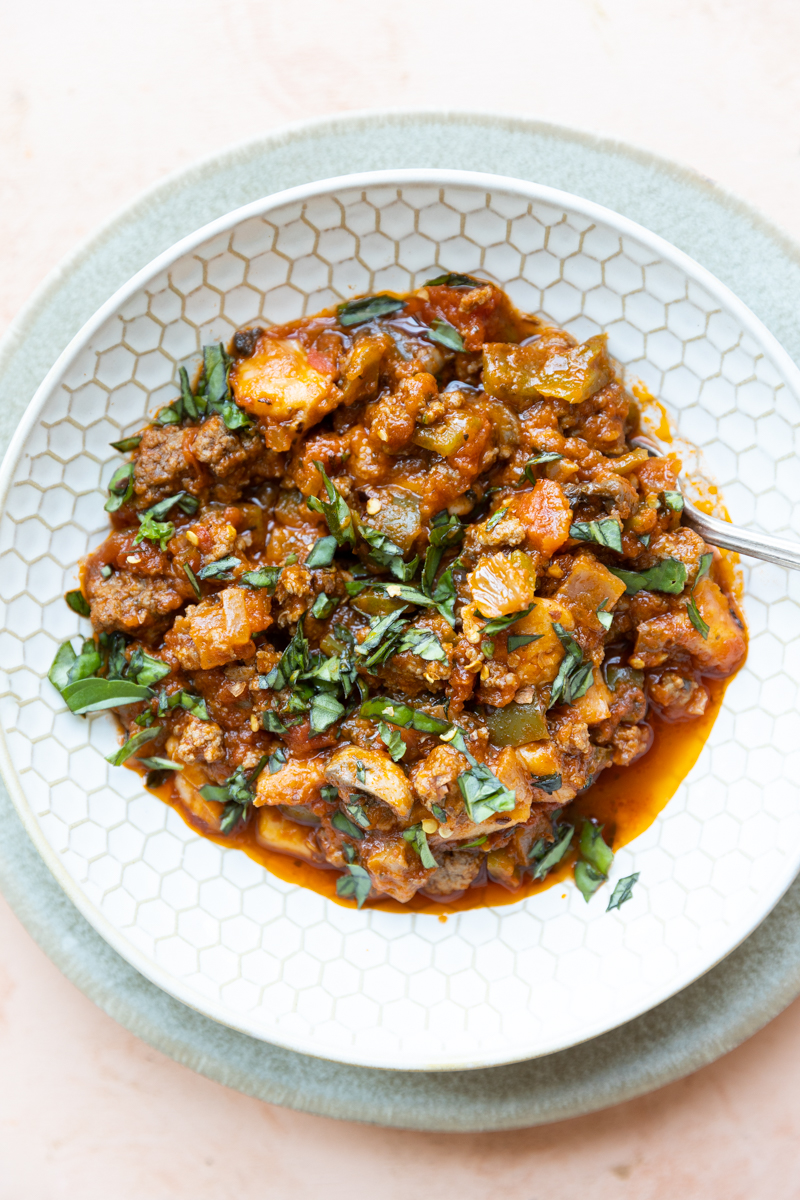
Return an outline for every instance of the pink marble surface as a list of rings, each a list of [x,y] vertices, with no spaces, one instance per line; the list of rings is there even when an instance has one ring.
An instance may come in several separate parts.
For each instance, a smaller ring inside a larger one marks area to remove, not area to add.
[[[498,109],[598,130],[683,161],[731,188],[800,237],[800,6],[787,0],[661,0],[658,5],[631,0],[508,0],[495,24],[476,0],[409,0],[391,7],[360,0],[309,0],[302,9],[272,0],[141,0],[126,6],[90,0],[30,0],[23,6],[0,0],[0,213],[5,237],[0,255],[0,331],[59,258],[144,187],[204,154],[293,120],[374,106],[408,105]],[[395,1132],[301,1116],[239,1095],[175,1065],[118,1027],[59,974],[0,901],[0,1200],[137,1200],[353,1197],[404,1200],[410,1189],[449,1200],[585,1199],[790,1200],[800,1196],[800,1001],[740,1049],[685,1081],[600,1114],[530,1131],[468,1137]]]

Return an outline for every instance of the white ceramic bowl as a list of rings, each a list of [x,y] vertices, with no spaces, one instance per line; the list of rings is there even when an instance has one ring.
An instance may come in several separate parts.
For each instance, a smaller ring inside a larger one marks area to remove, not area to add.
[[[633,901],[609,915],[602,894],[588,905],[570,884],[502,908],[469,911],[449,918],[346,909],[275,879],[243,854],[200,838],[127,772],[103,761],[117,739],[107,714],[83,719],[70,714],[45,678],[58,643],[89,627],[67,608],[61,595],[76,582],[78,561],[103,535],[105,486],[120,458],[108,444],[138,429],[146,415],[174,396],[178,367],[196,364],[202,343],[223,339],[248,322],[289,320],[364,291],[411,289],[441,270],[477,272],[502,284],[521,308],[544,313],[582,338],[606,329],[613,355],[663,399],[722,487],[734,520],[791,533],[792,504],[800,498],[795,454],[800,418],[800,374],[769,332],[722,284],[673,246],[607,209],[553,189],[495,176],[423,170],[352,176],[292,189],[224,216],[171,248],[112,297],[74,339],[39,389],[9,449],[0,477],[1,756],[5,780],[33,841],[75,905],[120,954],[166,991],[222,1023],[299,1051],[362,1065],[427,1070],[491,1065],[542,1055],[589,1038],[631,1019],[687,985],[735,947],[774,906],[800,867],[798,649],[800,587],[780,569],[759,564],[746,572],[746,605],[752,637],[748,664],[733,681],[701,759],[653,826],[617,855],[613,878],[640,871]]]

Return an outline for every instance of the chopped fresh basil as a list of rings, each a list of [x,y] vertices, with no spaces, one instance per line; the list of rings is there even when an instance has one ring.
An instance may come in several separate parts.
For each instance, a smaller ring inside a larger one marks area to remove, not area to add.
[[[336,312],[339,323],[345,327],[349,327],[371,321],[398,311],[405,306],[405,301],[386,294],[380,294],[361,298],[343,303],[337,306]]]
[[[606,880],[605,876],[589,863],[584,861],[579,861],[575,863],[574,872],[575,882],[587,903]]]
[[[605,842],[602,836],[603,828],[590,820],[585,820],[582,828],[580,840],[580,853],[583,859],[589,863],[606,878],[614,859],[613,851]]]
[[[699,582],[708,574],[713,558],[713,553],[707,552],[700,557],[698,571],[687,607],[687,612],[690,620],[695,629],[700,633],[704,640],[708,639],[709,627],[698,610],[695,598],[695,590]]]
[[[245,584],[253,588],[266,588],[271,594],[277,585],[281,571],[281,567],[262,567],[255,570],[244,572],[240,578],[240,582]]]
[[[562,775],[558,773],[547,775],[532,776],[533,786],[549,794],[557,792],[562,786]]]
[[[369,895],[372,886],[370,876],[364,868],[352,862],[348,867],[349,875],[341,875],[337,881],[336,887],[337,895],[343,898],[354,898],[359,911]]]
[[[159,700],[159,715],[164,715],[169,708],[181,707],[199,720],[207,721],[211,719],[204,699],[183,690],[168,695],[162,691]]]
[[[173,771],[184,771],[184,765],[162,757],[139,757],[138,762],[152,770],[168,772]]]
[[[610,629],[614,618],[614,613],[605,610],[609,600],[605,597],[596,610],[596,616],[603,628],[607,631]]]
[[[203,347],[203,369],[197,393],[193,399],[195,407],[200,415],[217,414],[221,416],[227,428],[232,431],[249,427],[252,423],[251,418],[233,400],[229,385],[229,373],[232,360],[228,355],[223,345],[220,343],[215,345],[207,345]],[[186,394],[182,389],[182,398],[185,409],[187,401]]]
[[[400,761],[404,756],[406,749],[406,743],[402,736],[397,729],[390,730],[387,724],[381,721],[378,726],[381,739],[388,750],[394,763]]]
[[[48,674],[48,679],[58,691],[63,693],[64,688],[70,683],[69,677],[71,668],[76,661],[77,656],[74,649],[68,640],[58,648]]]
[[[507,505],[498,509],[490,518],[486,523],[485,529],[489,531],[493,530],[507,514],[509,510]]]
[[[447,656],[438,636],[432,630],[411,628],[400,636],[398,645],[395,654],[412,653],[426,661],[434,661],[447,662]]]
[[[311,615],[320,620],[324,620],[331,616],[338,604],[338,599],[335,597],[330,597],[323,593],[319,593],[316,597],[313,604],[310,609]]]
[[[404,831],[402,837],[413,846],[420,858],[423,866],[427,869],[437,869],[439,865],[433,856],[428,845],[427,836],[421,824],[417,824]]]
[[[507,788],[484,764],[477,763],[458,777],[458,784],[471,820],[477,824],[484,822],[497,813],[513,810],[516,803],[515,792]]]
[[[319,692],[312,699],[310,710],[310,725],[312,733],[321,733],[326,730],[344,715],[345,709],[344,705],[333,696],[325,692]]]
[[[626,594],[633,595],[642,590],[659,591],[670,594],[678,594],[683,590],[688,573],[685,565],[682,561],[669,557],[664,559],[656,565],[643,572],[628,571],[612,566],[607,568],[626,585]]]
[[[317,568],[326,567],[332,564],[337,546],[337,539],[331,535],[317,539],[305,559],[305,566],[309,568]]]
[[[79,714],[137,703],[153,698],[152,689],[124,680],[111,680],[100,678],[83,678],[68,684],[62,691],[63,697],[71,711]]]
[[[123,439],[119,441],[109,443],[112,447],[122,453],[130,452],[136,449],[140,444],[142,439],[142,435],[136,435],[131,437]]]
[[[179,368],[179,377],[181,396],[178,403],[182,406],[181,417],[185,416],[192,420],[197,420],[199,416],[197,404],[194,396],[192,392],[187,371],[185,367]]]
[[[482,282],[470,276],[453,272],[440,275],[425,282],[424,287],[433,286],[464,287],[474,288],[484,286]]]
[[[84,640],[81,650],[70,669],[68,683],[74,683],[95,676],[103,663],[98,646],[91,638]]]
[[[166,550],[167,544],[175,533],[175,525],[171,522],[161,522],[154,520],[149,513],[144,513],[140,515],[140,527],[134,539],[134,544],[139,544],[146,539],[158,544],[162,551]]]
[[[356,775],[358,782],[364,784],[366,781],[366,767],[362,760],[356,760]]]
[[[189,516],[194,515],[199,507],[199,502],[196,497],[183,490],[151,506],[140,515],[140,520],[149,516],[155,521],[160,521],[167,517],[171,510],[177,505],[183,513]]]
[[[342,812],[336,812],[331,820],[332,826],[355,840],[361,840],[363,837],[363,833],[356,824]]]
[[[184,563],[183,566],[184,571],[191,585],[197,599],[201,600],[201,592],[198,581],[191,567],[188,563]]]
[[[241,560],[237,557],[233,555],[229,555],[219,560],[208,564],[202,568],[197,574],[199,580],[217,579],[228,580],[232,578],[231,572],[235,568],[241,565]]]
[[[554,826],[555,841],[547,844],[543,839],[539,839],[530,850],[529,858],[537,863],[532,872],[532,877],[534,881],[542,879],[561,861],[569,849],[574,833],[574,826],[567,824]]]
[[[684,508],[684,499],[682,495],[679,491],[665,491],[659,494],[659,498],[664,507],[675,512],[682,512]]]
[[[537,640],[540,640],[543,636],[542,634],[522,635],[513,635],[509,634],[507,641],[507,648],[509,653],[513,652]]]
[[[518,612],[489,620],[486,625],[482,628],[481,633],[487,636],[493,636],[503,631],[532,612],[535,605],[533,602],[528,608]]]
[[[65,599],[69,607],[79,615],[85,617],[89,617],[91,610],[88,602],[79,589],[66,592]]]
[[[480,646],[481,652],[485,658],[489,659],[493,658],[495,650],[495,642],[489,639],[486,639],[481,642]]]
[[[397,609],[384,616],[377,616],[370,621],[370,631],[364,641],[355,646],[355,654],[364,659],[365,667],[370,668],[386,661],[394,653],[397,643],[397,626],[404,622],[404,609]]]
[[[116,752],[106,756],[106,760],[113,766],[120,766],[143,745],[157,737],[161,732],[161,727],[157,726],[153,728],[143,730],[129,738]]]
[[[261,717],[261,722],[262,728],[266,731],[281,734],[286,732],[286,726],[277,714],[272,710],[263,710]]]
[[[129,461],[116,470],[112,476],[108,486],[109,498],[105,505],[105,511],[110,513],[116,511],[131,499],[133,495],[133,485],[134,463]]]
[[[486,843],[489,835],[483,835],[459,847],[460,850],[465,850],[478,847]]]
[[[387,697],[375,697],[362,703],[359,714],[363,717],[374,717],[401,727],[411,727],[421,732],[441,734],[453,729],[451,723],[415,709],[404,703],[392,700]]]
[[[98,641],[106,659],[106,679],[119,679],[125,677],[128,666],[125,650],[127,641],[123,634],[116,632],[110,635],[100,634]]]
[[[558,622],[554,622],[553,627],[566,653],[560,665],[558,673],[552,687],[549,709],[558,704],[570,704],[587,692],[593,681],[593,666],[591,661],[585,663],[581,649],[576,641]]]
[[[131,656],[128,666],[127,677],[134,682],[143,686],[150,686],[169,675],[171,670],[170,666],[166,663],[145,653],[141,648],[136,648]]]
[[[448,349],[458,352],[464,351],[465,347],[463,338],[459,331],[449,322],[440,318],[435,318],[428,329],[428,335],[432,341],[436,342]]]
[[[521,486],[526,481],[536,484],[538,478],[534,473],[533,468],[537,466],[561,460],[563,456],[559,452],[545,452],[539,453],[528,460],[523,470],[523,475],[517,486]]]
[[[419,565],[419,558],[415,557],[409,564],[404,561],[402,549],[395,544],[389,537],[380,531],[363,523],[358,531],[370,547],[369,558],[379,566],[387,567],[393,576],[402,582],[407,582],[413,578]]]
[[[619,524],[612,517],[584,522],[575,522],[570,527],[570,536],[578,540],[591,541],[622,553],[621,533]]]
[[[314,465],[322,478],[327,497],[327,502],[311,496],[306,499],[307,508],[324,516],[331,534],[340,547],[346,544],[355,545],[355,522],[347,504],[328,476],[321,461],[314,460]]]
[[[632,898],[633,888],[639,877],[639,872],[636,872],[617,881],[608,903],[606,911],[610,911],[614,909],[619,909],[621,905]]]
[[[442,824],[446,824],[447,820],[447,815],[440,805],[436,804],[432,804],[431,809],[433,816]]]
[[[327,804],[338,803],[339,797],[338,787],[330,785],[325,785],[320,788],[320,795]]]
[[[283,746],[279,746],[268,756],[267,763],[270,774],[276,774],[283,768],[288,760],[289,753],[287,748]]]
[[[225,803],[225,808],[220,820],[220,833],[227,835],[240,821],[255,798],[253,786],[267,763],[267,756],[262,756],[252,770],[248,772],[240,765],[222,786],[206,785],[199,789],[201,795],[208,801]]]

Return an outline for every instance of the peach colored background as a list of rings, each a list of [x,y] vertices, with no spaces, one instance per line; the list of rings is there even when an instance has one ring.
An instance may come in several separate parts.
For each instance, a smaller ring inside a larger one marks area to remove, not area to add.
[[[304,6],[271,0],[71,0],[0,0],[0,331],[58,259],[145,186],[200,156],[293,120],[374,106],[436,106],[495,109],[595,129],[681,160],[744,196],[800,238],[800,5],[783,0],[508,0],[499,7],[473,0],[306,0]],[[400,1133],[297,1115],[239,1095],[179,1067],[125,1032],[74,989],[44,957],[0,899],[0,1200],[168,1200],[345,1199],[404,1200],[409,1191],[448,1200],[610,1200],[621,1196],[645,1200],[794,1200],[800,1192],[800,1001],[743,1047],[696,1075],[639,1101],[559,1125],[501,1135],[461,1136]]]

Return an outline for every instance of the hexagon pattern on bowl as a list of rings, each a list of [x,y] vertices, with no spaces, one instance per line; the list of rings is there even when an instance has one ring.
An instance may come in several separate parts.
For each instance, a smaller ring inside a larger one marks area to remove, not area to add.
[[[45,678],[58,643],[88,629],[61,598],[77,581],[77,563],[105,532],[104,489],[120,458],[108,443],[134,433],[158,406],[175,398],[178,367],[196,368],[201,346],[251,322],[284,322],[369,290],[410,290],[441,271],[477,272],[505,286],[518,306],[545,314],[582,338],[605,329],[612,353],[673,410],[683,435],[697,444],[723,491],[734,521],[800,534],[800,478],[796,457],[800,411],[796,373],[775,342],[726,290],[678,252],[614,214],[544,188],[481,177],[446,181],[429,172],[399,180],[309,186],[224,219],[143,274],[73,346],[34,400],[34,413],[6,463],[7,497],[0,527],[0,600],[2,607],[0,704],[8,781],[21,813],[49,864],[85,915],[142,972],[190,1005],[251,1034],[310,1053],[369,1065],[428,1068],[488,1064],[539,1055],[595,1035],[658,1003],[730,951],[770,909],[793,877],[800,860],[798,679],[800,675],[800,580],[771,565],[752,565],[745,573],[751,648],[747,666],[733,681],[701,759],[655,824],[616,857],[614,878],[639,870],[633,902],[606,916],[604,891],[588,906],[571,883],[508,907],[467,912],[449,918],[350,910],[276,879],[242,853],[199,838],[172,810],[141,790],[139,776],[103,761],[117,739],[109,716],[75,717]]]

